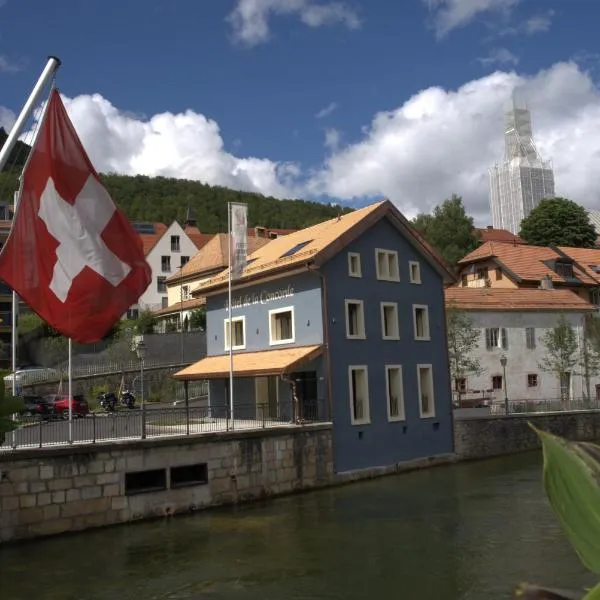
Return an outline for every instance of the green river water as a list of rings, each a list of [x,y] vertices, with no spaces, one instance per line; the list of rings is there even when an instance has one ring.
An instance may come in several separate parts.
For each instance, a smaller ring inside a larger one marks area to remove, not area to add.
[[[0,548],[0,600],[379,600],[497,600],[510,598],[515,582],[527,580],[554,586],[578,588],[592,582],[564,537],[541,488],[541,455],[535,453],[487,461],[432,469],[290,497],[239,509],[217,510],[173,519],[118,527]]]

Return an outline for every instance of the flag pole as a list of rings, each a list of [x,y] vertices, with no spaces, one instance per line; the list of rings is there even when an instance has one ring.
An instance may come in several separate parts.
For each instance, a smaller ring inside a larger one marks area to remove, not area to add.
[[[73,401],[72,394],[72,339],[68,337],[68,387],[69,409],[69,443],[72,444],[73,442],[73,418],[72,405]]]
[[[30,95],[15,122],[3,146],[0,150],[0,171],[2,170],[25,127],[27,121],[33,112],[39,102],[45,87],[62,63],[57,57],[50,56],[44,69]]]
[[[231,203],[228,203],[228,230],[229,234],[228,255],[229,268],[228,285],[228,301],[229,345],[229,398],[231,421],[231,428],[234,429],[234,418],[233,385],[234,381],[233,374],[233,337],[232,310],[232,245],[233,241],[232,230]]]

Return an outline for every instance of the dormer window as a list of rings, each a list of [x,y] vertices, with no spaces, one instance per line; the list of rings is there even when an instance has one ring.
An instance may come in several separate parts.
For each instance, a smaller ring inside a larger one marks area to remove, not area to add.
[[[558,275],[562,277],[569,278],[573,278],[574,276],[573,264],[565,262],[556,262],[555,266],[555,270]]]

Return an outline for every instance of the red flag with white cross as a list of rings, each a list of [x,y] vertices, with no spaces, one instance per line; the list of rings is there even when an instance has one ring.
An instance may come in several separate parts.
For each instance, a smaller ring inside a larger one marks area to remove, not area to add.
[[[54,88],[48,102],[36,141],[22,175],[20,198],[9,237],[0,254],[0,278],[10,286],[30,308],[61,334],[81,343],[92,343],[103,338],[131,305],[135,304],[151,282],[151,270],[145,258],[141,240],[124,214],[115,204],[101,182],[85,151],[69,118],[58,91]]]

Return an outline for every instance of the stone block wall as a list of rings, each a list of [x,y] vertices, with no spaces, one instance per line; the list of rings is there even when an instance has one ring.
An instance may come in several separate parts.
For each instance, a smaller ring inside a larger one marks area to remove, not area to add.
[[[21,451],[0,456],[0,543],[192,511],[211,506],[229,504],[327,485],[333,478],[332,440],[330,424],[304,427],[210,435],[189,439],[147,440],[124,444],[105,444],[94,446]]]
[[[600,441],[600,411],[579,411],[568,413],[536,414],[482,417],[454,420],[455,443],[455,452],[459,460],[477,459],[516,453],[535,449],[540,447],[539,439],[528,423],[539,429],[576,441]]]

